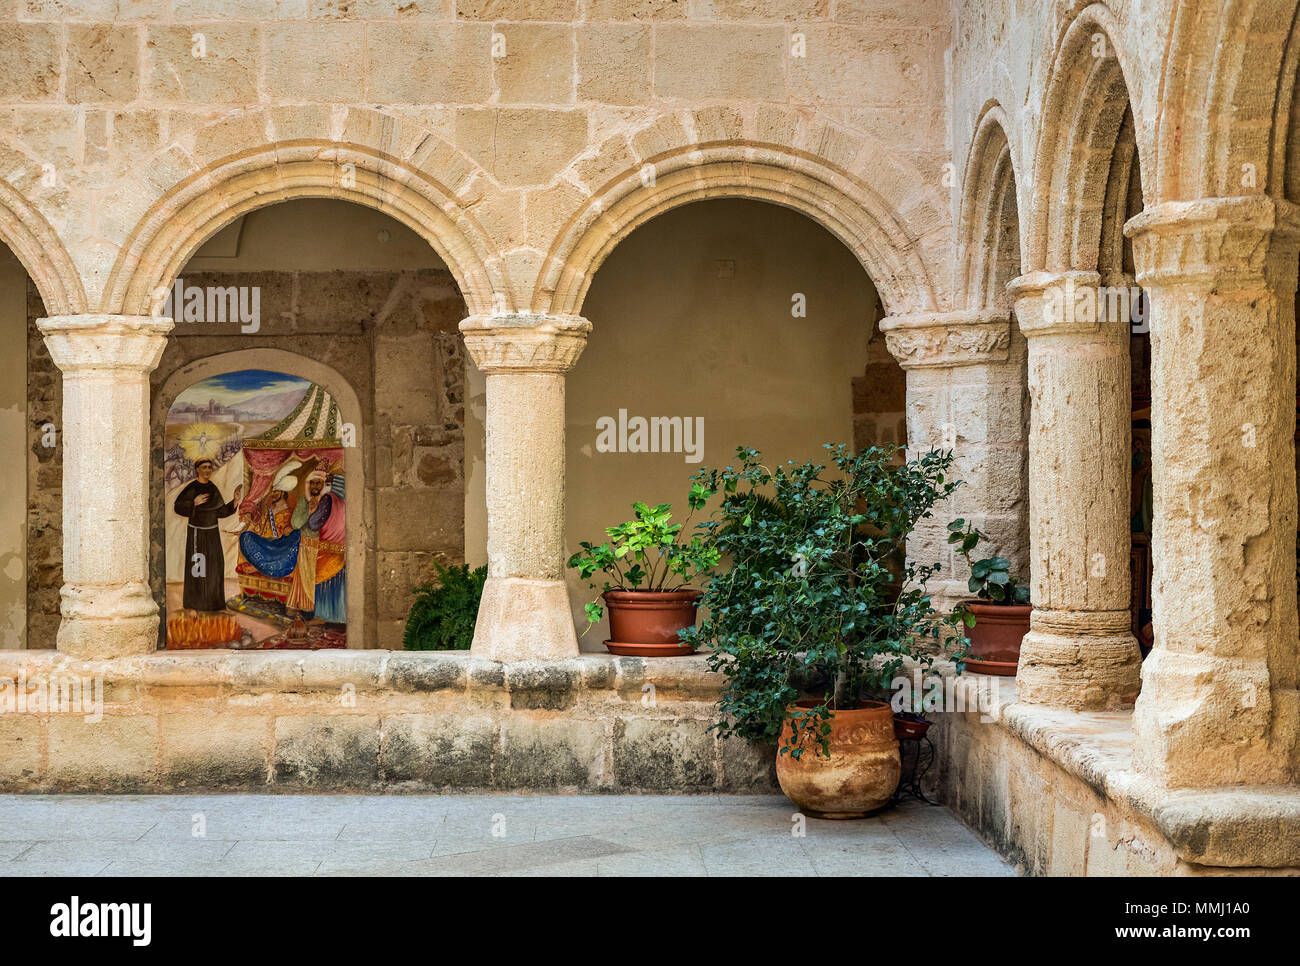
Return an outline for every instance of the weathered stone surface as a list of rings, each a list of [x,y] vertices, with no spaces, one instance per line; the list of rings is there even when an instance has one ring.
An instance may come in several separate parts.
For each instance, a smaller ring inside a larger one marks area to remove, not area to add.
[[[367,788],[379,782],[380,718],[371,715],[359,716],[339,715],[280,717],[275,724],[275,748],[273,764],[274,784],[310,788]]]
[[[381,765],[384,781],[388,783],[414,782],[424,787],[485,788],[492,785],[492,760],[496,726],[492,718],[484,715],[467,716],[448,714],[444,715],[403,715],[383,719],[382,730]]]
[[[494,786],[502,788],[598,788],[607,784],[605,760],[606,753],[605,724],[597,720],[574,718],[559,714],[542,718],[514,715],[501,723],[499,749],[494,767]]]
[[[714,747],[708,727],[709,721],[682,719],[672,721],[644,718],[619,718],[614,723],[613,754],[614,781],[617,785],[636,788],[691,789],[713,788],[715,782]]]

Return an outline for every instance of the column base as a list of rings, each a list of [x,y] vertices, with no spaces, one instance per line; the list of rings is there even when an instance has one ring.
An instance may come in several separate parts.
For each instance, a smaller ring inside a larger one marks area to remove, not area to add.
[[[566,586],[562,580],[540,580],[489,576],[485,582],[471,650],[474,657],[505,663],[527,660],[560,660],[578,657],[579,649]]]
[[[57,636],[57,650],[78,659],[97,660],[151,653],[157,649],[159,618],[158,608],[147,586],[141,581],[123,585],[65,584],[61,590],[61,621]]]
[[[1287,752],[1296,745],[1300,725],[1300,696],[1294,688],[1272,688],[1265,660],[1230,659],[1209,654],[1168,651],[1158,646],[1148,657],[1142,669],[1143,690],[1134,712],[1134,731],[1143,739],[1134,743],[1133,758],[1135,770],[1167,787],[1208,787],[1230,785],[1280,785],[1294,783],[1297,774]]]
[[[1022,641],[1016,683],[1017,702],[1082,711],[1106,711],[1132,708],[1140,688],[1141,656],[1137,642],[1130,629],[1131,616],[1128,611],[1057,611],[1036,609],[1031,616],[1031,629]]]

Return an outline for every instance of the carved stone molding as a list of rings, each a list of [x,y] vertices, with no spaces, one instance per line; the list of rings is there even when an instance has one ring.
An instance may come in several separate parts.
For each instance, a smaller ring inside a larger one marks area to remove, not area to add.
[[[1010,314],[1004,309],[926,313],[886,317],[880,321],[880,329],[885,335],[888,349],[903,368],[944,368],[1006,361],[1009,356],[1010,334]]]
[[[1102,334],[1126,339],[1130,331],[1132,306],[1137,296],[1137,288],[1124,284],[1103,285],[1099,273],[1092,271],[1070,271],[1058,272],[1036,271],[1012,279],[1006,288],[1014,302],[1017,322],[1026,338],[1080,334],[1094,340]]]
[[[1261,195],[1233,198],[1211,198],[1159,204],[1137,215],[1125,225],[1125,234],[1132,239],[1139,283],[1155,288],[1176,285],[1214,286],[1217,290],[1251,287],[1269,283],[1272,273],[1294,271],[1294,261],[1300,249],[1300,208],[1288,202]]]
[[[150,316],[131,316],[87,314],[44,318],[36,321],[54,362],[63,373],[110,370],[125,370],[148,374],[156,367],[165,348],[167,335],[173,328],[172,319]]]
[[[592,327],[590,322],[578,316],[553,316],[526,314],[472,316],[462,321],[460,327],[468,351],[476,366],[485,373],[519,373],[524,372],[565,373],[574,366],[585,347],[587,336]]]

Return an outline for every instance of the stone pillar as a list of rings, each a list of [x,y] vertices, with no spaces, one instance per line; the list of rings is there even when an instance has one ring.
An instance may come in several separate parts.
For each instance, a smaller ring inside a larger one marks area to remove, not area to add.
[[[488,533],[488,572],[471,651],[477,656],[502,663],[528,659],[554,660],[578,656],[579,650],[564,577],[565,455],[565,375],[581,355],[591,324],[583,318],[516,315],[470,317],[460,325],[470,357],[486,377],[486,470]]]
[[[1138,279],[1151,297],[1154,510],[1154,647],[1144,664],[1142,692],[1134,716],[1134,765],[1140,772],[1173,787],[1295,782],[1300,775],[1297,734],[1300,727],[1295,560],[1297,509],[1294,441],[1296,384],[1295,299],[1300,241],[1300,209],[1258,196],[1160,204],[1129,221],[1126,230],[1133,240]]]
[[[38,319],[38,327],[63,380],[63,586],[61,590],[61,622],[57,637],[58,650],[79,658],[100,659],[151,652],[157,648],[158,608],[149,590],[149,373],[157,366],[173,324],[170,319],[145,316],[77,315]]]
[[[919,562],[940,562],[943,569],[931,585],[936,606],[946,611],[969,596],[966,562],[947,543],[947,524],[957,516],[971,521],[989,536],[990,543],[979,548],[980,555],[1000,554],[1010,560],[1014,570],[1028,579],[1028,550],[1025,539],[1027,506],[1024,429],[1023,340],[1014,336],[1009,308],[929,313],[888,317],[879,323],[889,349],[907,373],[908,453],[914,457],[934,448],[955,451],[955,474],[966,482],[947,507],[919,526],[908,543],[909,555]]]
[[[1034,607],[1030,630],[1022,643],[1016,690],[1019,701],[1078,710],[1104,710],[1131,707],[1139,689],[1140,651],[1131,630],[1130,598],[1131,378],[1129,356],[1130,325],[1124,304],[1110,305],[1096,272],[1035,272],[1012,280],[1007,289],[1015,301],[1017,321],[1028,342],[1028,380],[1031,399],[1029,450],[1031,590]]]

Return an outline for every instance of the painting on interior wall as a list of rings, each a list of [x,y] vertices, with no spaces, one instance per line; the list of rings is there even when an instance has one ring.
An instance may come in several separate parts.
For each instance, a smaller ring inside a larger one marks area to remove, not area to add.
[[[329,648],[346,646],[346,494],[342,422],[337,403],[323,387],[297,376],[264,370],[242,370],[209,377],[187,388],[173,403],[166,418],[165,457],[167,593],[166,648]]]

